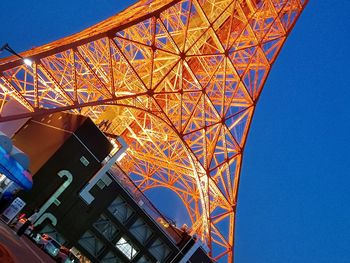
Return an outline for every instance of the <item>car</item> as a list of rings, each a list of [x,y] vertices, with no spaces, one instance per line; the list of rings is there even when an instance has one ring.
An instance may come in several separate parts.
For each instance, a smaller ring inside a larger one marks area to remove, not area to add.
[[[38,240],[37,245],[41,248],[48,254],[54,258],[57,256],[61,246],[61,244],[57,241],[47,234],[42,234]]]
[[[32,235],[30,235],[30,238],[37,244],[39,244],[41,242],[42,238],[41,234],[39,233],[32,233]]]
[[[16,222],[14,223],[13,228],[16,232],[20,229],[19,228],[28,220],[26,218],[22,218],[20,219]],[[24,234],[28,236],[32,233],[33,229],[33,225],[29,225],[27,229],[25,230]]]
[[[56,261],[59,263],[80,263],[80,260],[73,254],[71,250],[63,246],[62,245],[56,257]]]

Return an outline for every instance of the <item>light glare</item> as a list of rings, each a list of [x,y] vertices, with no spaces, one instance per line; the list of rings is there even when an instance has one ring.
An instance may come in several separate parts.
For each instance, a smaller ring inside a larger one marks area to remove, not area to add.
[[[121,154],[116,161],[118,162],[122,160],[126,155],[126,152],[125,152]]]
[[[24,58],[23,61],[26,65],[31,67],[32,65],[32,61],[30,59],[26,58]]]

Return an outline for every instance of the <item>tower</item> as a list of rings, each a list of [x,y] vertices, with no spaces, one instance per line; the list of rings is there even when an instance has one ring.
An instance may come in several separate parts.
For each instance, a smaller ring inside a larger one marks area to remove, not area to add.
[[[89,116],[109,135],[122,136],[129,146],[127,154],[119,164],[144,193],[149,189],[165,187],[175,192],[185,205],[192,223],[191,232],[200,236],[210,249],[215,260],[232,262],[233,256],[235,218],[241,161],[246,139],[256,104],[270,69],[288,35],[306,4],[306,0],[179,0],[153,1],[142,0],[126,10],[94,26],[74,35],[23,53],[23,57],[30,58],[34,63],[30,66],[25,65],[19,58],[12,57],[0,61],[0,96],[3,105],[10,100],[17,100],[26,108],[25,112],[5,116],[1,115],[0,122],[53,112],[67,110]]]

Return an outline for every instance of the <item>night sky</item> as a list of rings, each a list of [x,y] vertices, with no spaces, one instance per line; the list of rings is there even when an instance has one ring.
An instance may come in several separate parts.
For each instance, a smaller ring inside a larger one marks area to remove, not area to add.
[[[348,14],[350,7],[350,1],[316,0],[310,2],[295,27],[273,67],[257,107],[248,139],[244,155],[239,194],[236,230],[235,263],[241,263],[328,262],[333,263],[350,262],[350,162],[349,158],[350,148],[350,111],[348,102],[350,93],[349,46],[350,20]],[[117,13],[135,1],[120,0],[78,1],[0,1],[1,17],[0,44],[9,43],[13,49],[19,52],[47,43],[79,31]],[[168,197],[164,202],[156,201],[161,209],[166,210],[171,201]],[[164,211],[169,217],[177,217],[172,211]],[[3,52],[0,57],[9,55]]]

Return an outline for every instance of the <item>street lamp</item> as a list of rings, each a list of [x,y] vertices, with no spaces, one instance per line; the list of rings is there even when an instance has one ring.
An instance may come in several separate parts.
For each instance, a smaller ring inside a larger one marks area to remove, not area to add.
[[[7,42],[6,44],[1,47],[0,48],[0,53],[4,50],[5,50],[18,57],[21,58],[26,65],[31,67],[32,65],[32,61],[29,59],[28,58],[24,58],[13,50],[8,44]]]

